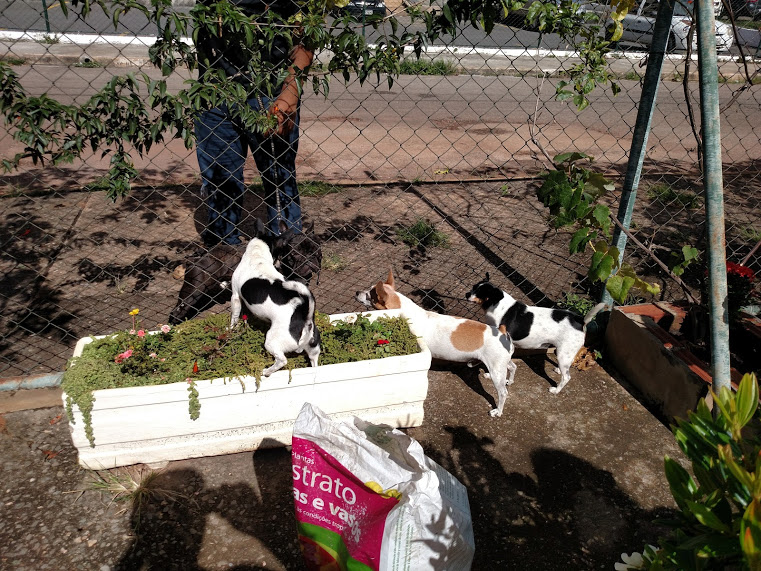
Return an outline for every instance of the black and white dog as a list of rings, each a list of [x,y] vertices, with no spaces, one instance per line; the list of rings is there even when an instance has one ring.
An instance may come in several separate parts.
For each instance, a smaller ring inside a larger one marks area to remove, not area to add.
[[[177,324],[187,319],[191,319],[206,309],[216,304],[226,303],[231,297],[230,283],[234,270],[240,262],[246,247],[244,244],[230,245],[222,243],[191,256],[181,265],[176,268],[173,274],[174,278],[183,280],[177,303],[171,312],[168,320],[169,324]],[[275,266],[281,270],[286,279],[296,279],[308,284],[314,274],[319,275],[322,258],[321,243],[314,231],[314,223],[306,224],[302,232],[297,233],[281,224],[281,235],[271,237],[261,220],[257,219],[255,227],[256,237],[265,241],[269,246],[275,261]]]
[[[465,296],[467,300],[478,303],[485,312],[485,322],[509,333],[516,348],[525,349],[543,349],[555,346],[558,365],[557,371],[562,376],[557,386],[548,390],[557,395],[570,380],[570,369],[578,353],[584,345],[586,326],[604,306],[601,302],[584,317],[569,310],[529,306],[516,300],[506,292],[491,284],[488,272],[485,279],[477,283]]]
[[[243,303],[254,317],[269,322],[270,326],[265,338],[265,348],[275,359],[275,363],[262,372],[267,377],[287,364],[285,353],[306,352],[312,366],[317,366],[320,352],[320,334],[314,322],[315,302],[313,295],[305,284],[294,280],[288,280],[275,268],[273,256],[268,244],[262,239],[254,238],[248,244],[241,260],[233,273],[231,283],[232,292],[231,303],[231,329],[238,322]]]

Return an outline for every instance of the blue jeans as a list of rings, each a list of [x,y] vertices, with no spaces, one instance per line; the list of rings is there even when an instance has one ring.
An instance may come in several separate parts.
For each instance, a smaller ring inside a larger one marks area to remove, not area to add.
[[[283,221],[288,227],[300,232],[302,226],[300,202],[295,175],[295,166],[298,144],[299,128],[299,114],[297,113],[293,130],[284,137],[276,136],[266,137],[262,134],[245,130],[238,120],[232,118],[227,107],[223,105],[201,113],[194,122],[197,142],[197,154],[208,211],[208,223],[201,235],[207,246],[222,242],[239,245],[241,236],[238,226],[241,221],[243,195],[246,189],[243,177],[243,169],[247,154],[250,149],[262,179],[268,218],[265,225],[274,236],[280,233],[279,222]],[[253,97],[247,103],[253,108],[259,110],[257,98]],[[269,108],[270,100],[262,96],[262,103],[265,109]]]

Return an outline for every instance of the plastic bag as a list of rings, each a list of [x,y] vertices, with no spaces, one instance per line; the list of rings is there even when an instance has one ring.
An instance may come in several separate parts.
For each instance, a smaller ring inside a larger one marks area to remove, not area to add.
[[[466,488],[453,476],[425,455],[419,443],[398,430],[365,422],[355,417],[353,424],[334,421],[307,402],[302,408],[293,428],[292,469],[298,534],[307,570],[416,571],[428,569],[470,570],[475,548]]]

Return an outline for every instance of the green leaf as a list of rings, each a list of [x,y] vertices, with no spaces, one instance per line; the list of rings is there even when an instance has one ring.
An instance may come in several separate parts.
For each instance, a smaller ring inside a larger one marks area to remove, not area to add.
[[[606,283],[606,289],[614,300],[618,303],[623,305],[627,298],[629,292],[635,281],[633,278],[621,275],[619,272],[618,274],[611,276]]]
[[[608,280],[609,277],[617,260],[607,253],[607,251],[598,251],[593,254],[591,263],[588,274],[591,279],[595,280],[604,281]]]
[[[687,500],[686,503],[692,513],[699,522],[709,528],[724,533],[730,533],[730,528],[717,517],[707,506],[693,501]]]
[[[699,257],[699,251],[695,247],[690,245],[682,246],[682,252],[685,262],[689,262],[694,260]]]
[[[608,235],[611,222],[610,221],[610,212],[609,208],[605,205],[597,204],[594,208],[592,215],[595,220],[600,228]]]
[[[557,155],[553,158],[553,162],[557,165],[561,165],[565,164],[570,165],[577,161],[582,160],[592,159],[592,157],[584,153],[576,151],[571,152],[563,153]],[[562,81],[561,84],[565,84]]]
[[[664,461],[665,474],[675,500],[679,501],[684,499],[684,501],[693,499],[694,495],[697,491],[697,486],[688,472],[676,461],[666,455]]]
[[[591,229],[584,227],[576,231],[573,235],[569,244],[569,253],[573,254],[585,251],[587,243],[594,237],[590,236]]]
[[[754,374],[745,374],[739,385],[736,396],[737,410],[737,421],[740,427],[745,426],[751,419],[755,413],[758,407],[759,393],[757,380]]]

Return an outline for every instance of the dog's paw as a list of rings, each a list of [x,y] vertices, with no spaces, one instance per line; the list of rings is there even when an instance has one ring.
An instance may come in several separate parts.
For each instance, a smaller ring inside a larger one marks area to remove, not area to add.
[[[484,372],[483,375],[484,378],[488,380],[491,380],[492,377],[491,376],[488,372]]]
[[[467,366],[473,368],[473,367],[477,367],[480,363],[480,361],[478,360],[471,360],[467,362]]]
[[[500,417],[502,416],[502,412],[498,409],[495,408],[495,409],[490,410],[489,414],[493,417]]]
[[[557,395],[561,390],[561,388],[557,387],[550,387],[549,390],[550,393],[553,394]]]
[[[561,372],[559,368],[560,367],[554,367],[554,369],[553,369],[555,373],[559,375],[560,373],[561,375]]]

